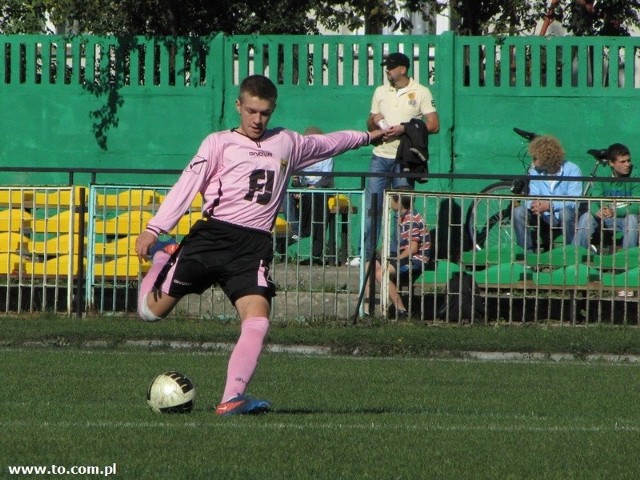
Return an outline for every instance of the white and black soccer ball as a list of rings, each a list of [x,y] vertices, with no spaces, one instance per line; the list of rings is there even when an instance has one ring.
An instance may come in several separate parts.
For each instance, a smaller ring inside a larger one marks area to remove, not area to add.
[[[148,388],[147,395],[147,403],[154,412],[161,413],[187,413],[191,412],[194,406],[195,398],[195,387],[192,381],[184,374],[174,371],[170,371],[158,375],[151,383]]]

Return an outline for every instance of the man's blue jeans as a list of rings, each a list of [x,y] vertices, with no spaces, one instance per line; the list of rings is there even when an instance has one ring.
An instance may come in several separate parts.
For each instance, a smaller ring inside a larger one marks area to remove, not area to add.
[[[578,223],[575,244],[582,247],[588,248],[591,242],[591,239],[600,223],[602,228],[613,232],[618,231],[623,232],[622,248],[629,248],[636,247],[638,243],[639,229],[637,216],[633,214],[626,215],[625,217],[615,218],[604,218],[600,220],[590,213],[586,212],[580,216]]]
[[[556,212],[560,215],[557,219],[555,215],[541,215],[539,218],[535,215],[531,213],[525,205],[521,205],[513,209],[513,227],[517,244],[522,247],[525,251],[533,251],[534,244],[530,227],[538,226],[538,221],[545,222],[551,227],[562,227],[562,231],[565,245],[570,245],[573,241],[575,231],[576,215],[575,208],[570,207],[566,207]]]
[[[376,248],[380,237],[384,191],[390,187],[395,189],[403,187],[409,187],[409,183],[406,178],[398,176],[392,177],[368,177],[365,189],[365,211],[366,215],[364,236],[365,252],[366,257],[363,260],[369,259]],[[372,155],[369,173],[400,173],[400,166],[395,160]],[[371,217],[372,199],[372,194],[377,194],[377,216],[375,217],[377,237],[372,239],[372,221]]]

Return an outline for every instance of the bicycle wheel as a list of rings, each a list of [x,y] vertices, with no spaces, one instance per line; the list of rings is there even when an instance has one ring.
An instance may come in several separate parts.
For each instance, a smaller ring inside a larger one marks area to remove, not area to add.
[[[511,246],[513,241],[511,226],[511,219],[513,203],[512,181],[501,181],[490,185],[481,191],[479,195],[468,208],[465,221],[467,240],[467,246],[480,250],[493,246],[506,245]]]

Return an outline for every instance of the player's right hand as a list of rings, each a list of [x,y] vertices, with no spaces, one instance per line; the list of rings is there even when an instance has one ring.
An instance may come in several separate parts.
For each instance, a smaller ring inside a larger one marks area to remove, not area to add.
[[[370,143],[373,144],[380,143],[380,141],[382,141],[384,134],[385,136],[385,131],[380,129],[376,129],[368,132],[370,135]]]
[[[136,252],[140,261],[144,261],[147,257],[150,249],[157,241],[157,237],[149,231],[145,230],[140,234],[136,240],[135,249]]]

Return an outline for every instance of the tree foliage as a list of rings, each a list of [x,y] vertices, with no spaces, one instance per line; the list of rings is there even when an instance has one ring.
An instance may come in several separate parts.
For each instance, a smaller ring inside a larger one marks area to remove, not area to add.
[[[309,0],[262,0],[258,2],[251,0],[162,0],[32,0],[28,1],[0,0],[0,28],[6,33],[35,33],[44,31],[44,11],[48,12],[53,23],[60,26],[65,26],[67,31],[86,32],[103,35],[113,34],[204,36],[221,32],[231,34],[252,33],[277,34],[316,33],[315,21],[307,16]]]
[[[561,0],[557,1],[541,0],[508,0],[504,1],[486,0],[454,0],[452,4],[452,18],[457,26],[456,30],[463,35],[484,35],[489,34],[514,35],[534,33],[537,23],[545,18],[550,11],[552,4],[557,4],[551,11],[550,17],[554,21],[558,22],[570,33],[576,35],[628,35],[631,28],[640,26],[640,0],[601,0],[597,2],[590,0]]]
[[[350,30],[364,29],[365,33],[382,33],[383,29],[404,32],[410,31],[412,26],[407,14],[416,12],[425,18],[446,10],[450,12],[453,28],[461,35],[514,35],[534,33],[535,25],[546,16],[552,2],[558,4],[550,16],[574,35],[627,35],[632,27],[640,26],[640,0],[600,0],[594,4],[593,0],[455,0],[218,0],[111,0],[0,0],[0,30],[5,33],[38,33],[46,31],[46,14],[55,25],[65,25],[68,31],[114,34],[204,36],[222,32],[228,34],[317,34],[322,27],[334,30],[344,27]]]
[[[16,33],[37,33],[46,32],[46,13],[53,2],[50,0],[35,0],[29,1],[7,0],[0,0],[0,32],[9,34]]]
[[[411,13],[419,13],[425,21],[429,19],[429,14],[434,14],[446,8],[446,2],[435,0],[422,1],[418,0],[405,0],[401,1],[387,0],[352,0],[348,2],[325,0],[311,0],[310,5],[316,15],[318,23],[327,28],[335,30],[342,26],[346,26],[350,30],[355,30],[363,28],[366,34],[382,33],[383,28],[394,31],[406,32],[411,30],[412,25],[406,14]]]
[[[597,35],[612,36],[629,35],[631,27],[640,25],[640,0],[601,0],[597,2],[590,0],[567,2],[567,4],[560,2],[556,17],[571,33],[582,36]]]

